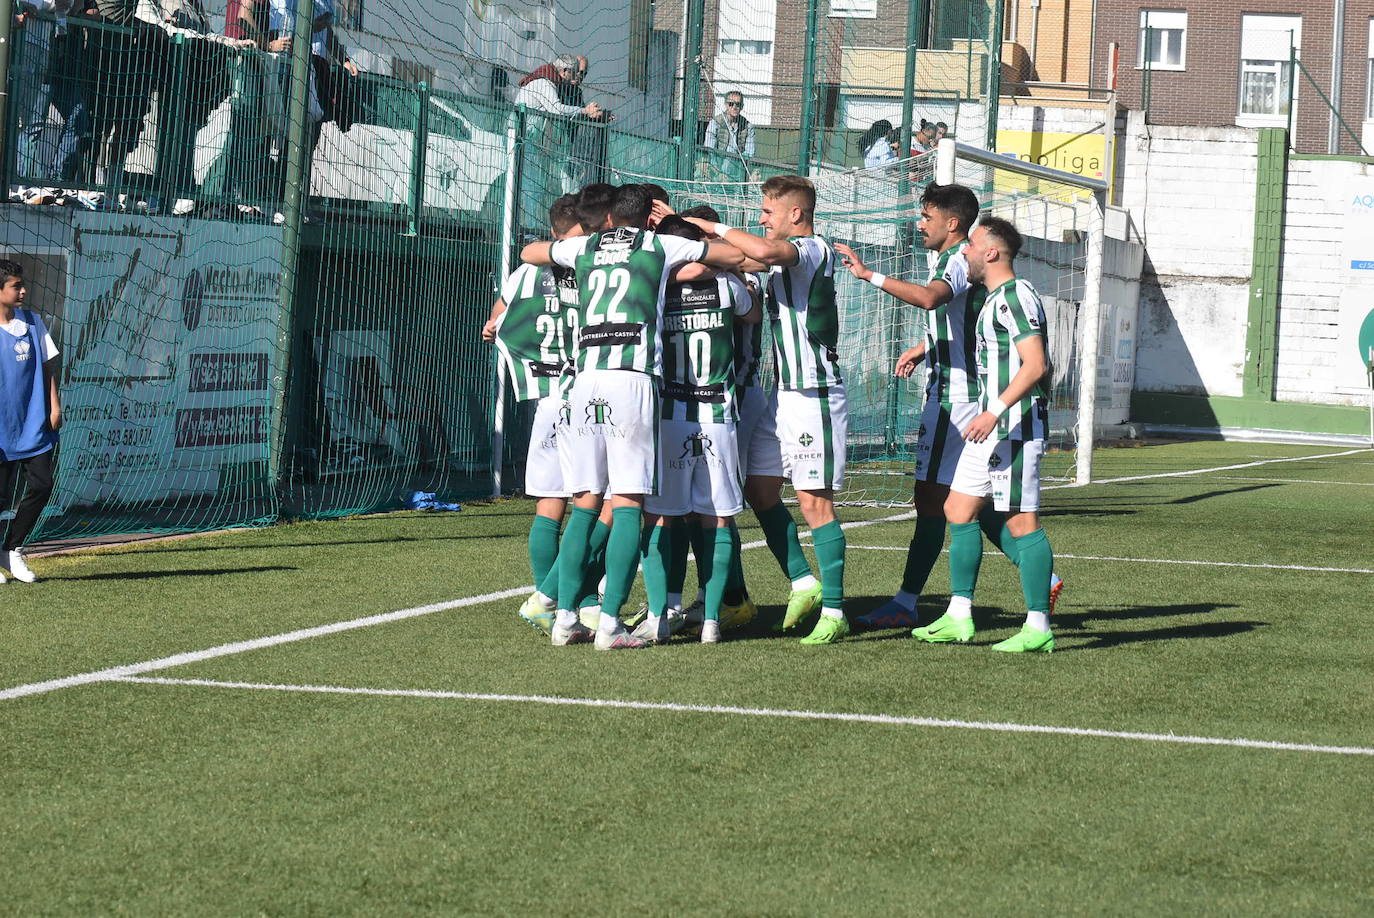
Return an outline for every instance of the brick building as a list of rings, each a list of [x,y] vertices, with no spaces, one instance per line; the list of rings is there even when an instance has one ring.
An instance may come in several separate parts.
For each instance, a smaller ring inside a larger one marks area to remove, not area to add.
[[[1303,75],[1290,72],[1290,46],[1322,92],[1335,101],[1343,118],[1356,135],[1368,132],[1371,109],[1371,65],[1374,61],[1374,0],[1341,0],[1344,14],[1338,21],[1330,4],[1308,12],[1299,4],[1275,0],[1193,0],[1179,4],[1144,4],[1139,1],[1099,0],[1096,31],[1097,63],[1094,80],[1105,86],[1112,79],[1106,49],[1112,41],[1121,47],[1117,79],[1120,103],[1127,108],[1147,109],[1152,123],[1189,126],[1288,126],[1290,116],[1288,100],[1293,89],[1294,148],[1303,152],[1358,152],[1354,140],[1337,126],[1334,141],[1330,109]],[[1333,87],[1332,71],[1340,72]]]

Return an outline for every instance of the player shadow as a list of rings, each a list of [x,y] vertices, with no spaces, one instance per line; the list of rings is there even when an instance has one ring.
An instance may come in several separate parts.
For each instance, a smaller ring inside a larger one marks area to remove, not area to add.
[[[1213,498],[1278,487],[1282,487],[1281,483],[1263,483],[1252,485],[1218,489],[1199,494],[1177,498],[1167,502],[1170,504],[1177,505],[1190,504]]]
[[[1161,641],[1228,637],[1249,632],[1270,623],[1259,621],[1222,621],[1134,631],[1086,633],[1074,636],[1092,638],[1085,643],[1059,644],[1055,652],[1105,649],[1126,644]]]
[[[159,570],[132,572],[116,572],[70,576],[61,575],[42,578],[47,582],[69,581],[142,580],[167,577],[212,576],[288,571],[299,572],[300,568],[292,566],[255,566],[251,567],[208,569]]]

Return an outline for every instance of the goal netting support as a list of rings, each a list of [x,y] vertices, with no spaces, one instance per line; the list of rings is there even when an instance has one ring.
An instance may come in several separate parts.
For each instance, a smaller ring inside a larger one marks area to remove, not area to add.
[[[918,229],[921,193],[929,183],[957,181],[975,191],[983,212],[1012,220],[1026,240],[1016,268],[1041,294],[1046,312],[1053,377],[1051,409],[1052,443],[1042,470],[1045,478],[1081,484],[1091,480],[1094,398],[1097,377],[1103,220],[1101,183],[945,140],[937,150],[876,169],[814,172],[810,177],[818,188],[816,231],[830,240],[850,244],[873,269],[896,278],[925,282],[934,256],[923,247]],[[839,270],[835,274],[841,326],[840,352],[849,405],[847,484],[838,500],[851,505],[900,506],[911,502],[913,461],[924,397],[925,370],[906,380],[892,373],[899,354],[923,340],[928,315]],[[701,203],[714,207],[725,223],[757,232],[763,174],[744,182],[672,179],[623,168],[610,170],[609,182],[653,182],[666,188],[677,211]],[[771,384],[771,355],[766,358],[765,382]]]

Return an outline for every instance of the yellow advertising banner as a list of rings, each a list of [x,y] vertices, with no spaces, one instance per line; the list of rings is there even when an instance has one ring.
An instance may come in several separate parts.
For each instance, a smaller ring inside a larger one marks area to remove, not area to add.
[[[1003,130],[997,132],[997,151],[1004,155],[1013,156],[1024,161],[1099,180],[1104,179],[1105,139],[1101,132],[1080,134]]]

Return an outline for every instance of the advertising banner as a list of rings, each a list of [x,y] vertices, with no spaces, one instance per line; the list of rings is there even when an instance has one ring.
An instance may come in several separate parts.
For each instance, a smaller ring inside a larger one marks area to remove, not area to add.
[[[1341,296],[1337,348],[1337,386],[1366,391],[1370,389],[1369,367],[1374,361],[1374,176],[1352,176],[1348,182],[1345,199],[1346,207],[1343,261],[1345,285]]]

